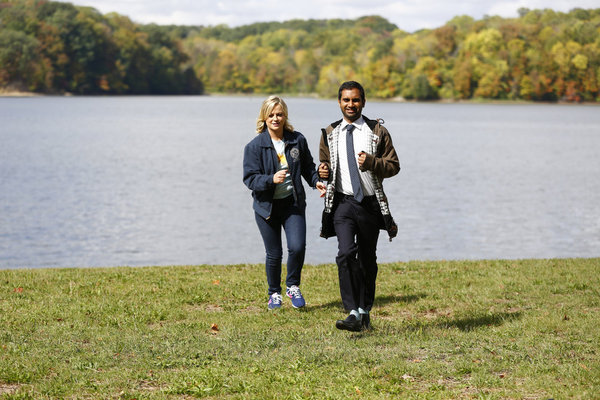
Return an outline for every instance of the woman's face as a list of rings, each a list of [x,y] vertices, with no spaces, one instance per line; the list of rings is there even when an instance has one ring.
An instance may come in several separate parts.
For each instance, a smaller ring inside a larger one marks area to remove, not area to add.
[[[283,130],[285,124],[286,118],[284,114],[283,109],[280,104],[275,105],[275,106],[267,117],[265,122],[269,131],[275,133],[281,133]]]

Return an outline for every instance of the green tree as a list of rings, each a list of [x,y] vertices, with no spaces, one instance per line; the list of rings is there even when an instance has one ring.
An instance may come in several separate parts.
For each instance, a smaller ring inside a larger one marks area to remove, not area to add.
[[[317,92],[323,97],[330,98],[336,96],[340,83],[348,80],[352,80],[356,78],[355,73],[350,65],[341,64],[327,65],[322,68],[319,75],[319,79],[317,85]]]
[[[10,29],[2,29],[0,32],[0,87],[10,85],[23,90],[35,90],[40,83],[36,81],[37,64],[39,60],[37,52],[37,48],[39,44],[36,39],[24,33]]]
[[[319,70],[320,70],[318,62],[312,50],[300,50],[294,53],[294,60],[298,74],[297,81],[295,85],[298,93],[311,93],[315,92],[319,74]]]

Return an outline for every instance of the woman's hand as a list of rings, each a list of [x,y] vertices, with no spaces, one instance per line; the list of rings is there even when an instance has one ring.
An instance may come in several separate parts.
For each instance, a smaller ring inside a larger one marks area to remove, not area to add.
[[[320,181],[316,183],[316,187],[319,191],[320,193],[320,197],[324,197],[326,193],[326,186],[322,181],[321,183]]]
[[[283,183],[285,179],[289,169],[285,168],[281,170],[280,170],[274,174],[273,178],[273,182],[276,184],[278,184]]]

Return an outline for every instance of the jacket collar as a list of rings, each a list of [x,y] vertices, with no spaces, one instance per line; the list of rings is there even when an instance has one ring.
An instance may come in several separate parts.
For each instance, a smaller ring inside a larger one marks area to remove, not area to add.
[[[272,141],[267,129],[259,134],[259,143],[261,147],[273,147]],[[284,133],[283,139],[286,144],[297,144],[297,139],[295,134],[291,132],[286,130]]]

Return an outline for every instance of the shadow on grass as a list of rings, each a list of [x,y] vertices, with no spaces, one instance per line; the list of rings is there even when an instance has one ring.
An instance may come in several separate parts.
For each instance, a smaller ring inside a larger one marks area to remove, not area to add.
[[[521,319],[524,313],[520,312],[502,312],[489,314],[489,313],[467,317],[451,318],[440,317],[430,321],[423,321],[423,319],[415,319],[407,321],[407,323],[401,325],[398,330],[389,325],[383,329],[389,331],[386,333],[394,333],[423,331],[431,329],[457,329],[464,332],[470,332],[481,329],[503,325],[505,323],[516,320]]]
[[[398,295],[376,296],[375,299],[375,307],[386,305],[392,303],[408,304],[417,302],[419,300],[428,296],[424,293],[417,293],[419,294],[407,295]]]
[[[505,312],[501,313],[489,314],[472,317],[458,318],[441,321],[433,321],[430,323],[414,322],[407,326],[402,326],[398,330],[387,324],[380,325],[376,319],[372,321],[374,327],[370,330],[353,333],[347,337],[353,340],[359,340],[374,335],[392,335],[405,334],[409,332],[424,331],[430,329],[447,329],[456,328],[464,332],[471,332],[481,328],[495,326],[499,326],[507,322],[522,318],[522,312]]]
[[[507,322],[508,322],[522,318],[522,312],[503,312],[501,313],[488,314],[477,316],[451,319],[447,321],[439,321],[434,324],[435,327],[440,328],[456,328],[462,331],[468,332],[479,328],[495,326],[499,326]]]
[[[374,309],[378,307],[392,303],[407,304],[413,303],[427,296],[423,293],[418,294],[410,295],[398,295],[376,296],[375,299]],[[331,308],[337,308],[343,310],[343,305],[341,300],[337,300],[331,302],[310,306],[306,306],[307,310],[311,310]]]

